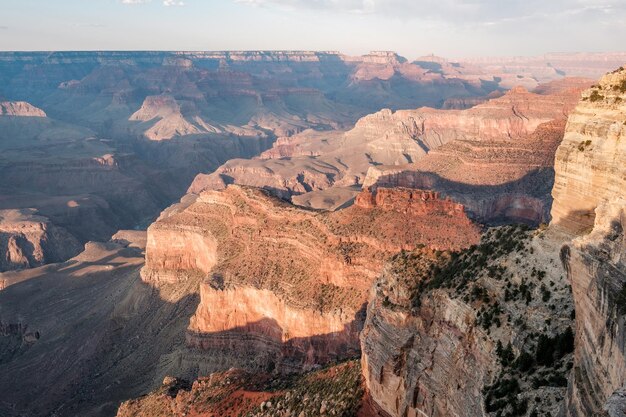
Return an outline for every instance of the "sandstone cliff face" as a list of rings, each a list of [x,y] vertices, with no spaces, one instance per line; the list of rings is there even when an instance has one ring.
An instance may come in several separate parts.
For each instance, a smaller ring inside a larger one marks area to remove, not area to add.
[[[626,124],[626,72],[622,70],[607,75],[600,80],[599,85],[585,92],[582,99],[570,116],[563,141],[557,152],[555,166],[556,175],[553,193],[554,203],[552,210],[552,223],[572,233],[577,233],[590,230],[593,225],[594,211],[598,204],[614,196],[623,195],[626,179],[624,172],[626,165]]]
[[[51,224],[47,218],[36,215],[35,210],[0,210],[0,272],[11,270],[30,268],[36,267],[47,263],[63,261],[79,253],[82,247],[76,239],[64,229]]]
[[[577,323],[575,363],[570,382],[567,409],[568,415],[577,417],[601,415],[622,416],[626,406],[626,402],[622,394],[626,383],[626,351],[624,345],[626,302],[626,238],[624,232],[626,225],[626,199],[621,197],[608,202],[604,202],[597,208],[594,228],[590,234],[575,239],[572,244],[563,248],[562,257],[571,281],[576,308],[576,319]]]
[[[586,92],[577,108],[571,115],[564,140],[557,153],[556,170],[556,181],[553,193],[555,199],[552,212],[554,227],[578,237],[562,249],[562,260],[571,282],[576,308],[576,352],[567,401],[567,415],[576,417],[595,415],[622,416],[626,405],[623,394],[626,372],[625,365],[624,330],[626,267],[624,260],[626,245],[624,234],[626,202],[623,197],[626,183],[626,149],[624,143],[626,128],[626,108],[622,102],[626,97],[626,71],[620,69],[603,77],[599,84]]]
[[[539,412],[557,415],[565,392],[573,342],[571,311],[572,302],[564,275],[557,264],[559,245],[548,235],[528,233],[514,227],[490,229],[479,245],[456,255],[419,251],[397,255],[389,262],[372,290],[365,325],[361,334],[362,366],[369,394],[382,415],[399,416],[459,416],[468,417],[501,415],[524,416]],[[551,344],[562,346],[544,353],[545,346]]]
[[[386,257],[402,249],[411,249],[420,243],[435,247],[464,247],[476,241],[479,231],[456,205],[452,210],[437,209],[451,204],[434,199],[420,203],[424,207],[433,205],[432,216],[421,216],[418,212],[390,206],[391,199],[402,203],[410,194],[400,192],[389,200],[384,208],[356,206],[334,213],[319,213],[302,210],[268,196],[259,190],[231,186],[220,192],[207,192],[164,214],[161,219],[149,228],[146,261],[142,274],[143,280],[157,286],[166,283],[200,280],[200,304],[188,328],[187,345],[207,351],[229,363],[236,354],[236,364],[250,369],[287,371],[310,368],[333,359],[350,357],[359,351],[358,334],[363,321],[362,308],[367,299],[367,291]]]

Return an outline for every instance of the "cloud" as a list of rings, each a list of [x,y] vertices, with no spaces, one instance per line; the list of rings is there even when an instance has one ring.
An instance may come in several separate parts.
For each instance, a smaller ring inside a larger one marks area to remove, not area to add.
[[[8,30],[9,28],[8,26],[4,26],[0,25],[0,30]]]
[[[96,23],[75,23],[72,25],[76,27],[93,28],[102,28],[106,26],[104,24]]]
[[[182,0],[163,0],[162,2],[163,6],[169,7],[170,6],[184,6],[185,2]],[[149,3],[153,0],[118,0],[123,4],[128,5],[132,5],[145,4]]]
[[[459,25],[489,25],[511,23],[519,20],[538,19],[552,19],[572,17],[587,18],[601,15],[612,21],[618,22],[620,17],[626,17],[626,2],[621,0],[491,0],[231,0],[237,3],[258,7],[274,8],[293,11],[310,9],[323,11],[368,14],[406,19],[433,20]]]

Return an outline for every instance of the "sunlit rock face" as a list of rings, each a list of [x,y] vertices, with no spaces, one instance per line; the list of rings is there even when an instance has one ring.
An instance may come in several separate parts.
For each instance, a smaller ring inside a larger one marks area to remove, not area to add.
[[[450,201],[440,201],[434,196],[424,201],[416,191],[387,190],[379,194],[388,196],[380,207],[361,204],[332,213],[303,210],[269,196],[257,189],[230,186],[224,190],[205,192],[174,207],[148,229],[146,264],[142,271],[144,281],[156,286],[200,279],[200,304],[190,323],[186,337],[188,346],[225,358],[224,364],[232,362],[228,358],[235,357],[240,365],[251,369],[288,371],[307,369],[334,359],[350,357],[359,353],[358,333],[363,322],[368,290],[387,256],[403,249],[410,250],[421,244],[436,248],[464,248],[478,239],[480,229],[467,219],[461,206]],[[368,194],[359,199],[368,200]]]
[[[21,101],[22,102],[0,101],[0,116],[7,116],[30,117],[47,117],[46,113],[42,110],[34,106],[29,103]]]
[[[626,184],[626,178],[624,174],[626,167],[626,109],[626,71],[623,70],[608,74],[602,78],[597,86],[585,91],[581,101],[569,117],[564,139],[557,152],[555,166],[556,175],[553,193],[554,201],[552,212],[552,223],[571,233],[578,233],[590,230],[593,226],[594,211],[598,204],[613,197],[623,195]]]
[[[624,337],[624,322],[626,289],[626,239],[624,235],[626,208],[624,189],[626,185],[626,147],[624,140],[626,129],[626,70],[620,69],[604,76],[598,84],[585,92],[580,103],[570,117],[564,140],[557,152],[556,167],[556,179],[553,195],[555,199],[552,212],[554,227],[577,237],[563,247],[561,259],[571,282],[576,308],[576,351],[567,400],[567,415],[579,417],[593,415],[623,416],[626,403],[623,394],[626,379]]]

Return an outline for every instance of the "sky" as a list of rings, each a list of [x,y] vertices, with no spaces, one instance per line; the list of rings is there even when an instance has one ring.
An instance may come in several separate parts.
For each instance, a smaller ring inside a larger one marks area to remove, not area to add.
[[[537,55],[549,52],[601,52],[626,50],[626,0],[0,0],[0,50],[314,50],[335,50],[352,55],[364,54],[372,50],[393,50],[410,59],[431,53],[451,58],[489,56]]]

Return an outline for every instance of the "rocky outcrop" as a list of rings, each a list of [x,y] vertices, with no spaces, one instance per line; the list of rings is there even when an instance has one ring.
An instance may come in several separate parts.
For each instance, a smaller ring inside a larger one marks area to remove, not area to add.
[[[63,261],[68,259],[79,253],[82,247],[76,239],[65,230],[54,225],[45,217],[36,215],[36,210],[0,210],[0,272],[12,270],[36,267],[47,263]]]
[[[626,378],[626,351],[623,344],[625,330],[624,323],[626,292],[626,239],[624,235],[626,208],[624,189],[626,178],[626,149],[624,143],[626,128],[626,108],[622,102],[626,97],[626,71],[622,68],[602,78],[599,84],[586,92],[570,118],[564,140],[557,152],[556,179],[553,195],[555,199],[552,212],[554,227],[576,237],[562,249],[562,260],[571,282],[576,308],[576,351],[567,400],[567,415],[579,417],[593,415],[623,416],[626,405],[623,394]]]
[[[418,216],[433,216],[439,214],[446,214],[455,217],[463,217],[464,209],[463,205],[457,203],[449,199],[442,199],[439,193],[432,191],[405,189],[394,189],[380,188],[373,190],[367,188],[357,196],[355,200],[355,205],[361,207],[368,208],[379,207],[383,210],[387,211],[391,210]]]
[[[182,105],[189,108],[183,109],[181,105],[174,97],[166,95],[161,96],[150,96],[146,98],[141,108],[129,118],[130,121],[149,122],[154,122],[143,133],[146,138],[157,141],[170,139],[176,136],[182,136],[198,134],[215,133],[222,132],[219,128],[206,123],[201,118],[191,102],[186,102]],[[191,113],[188,120],[183,114],[183,110],[188,113]]]
[[[359,351],[358,334],[363,321],[362,308],[367,298],[368,289],[386,257],[402,249],[411,249],[420,243],[433,247],[464,247],[476,241],[479,231],[459,209],[426,214],[400,206],[392,210],[390,204],[410,198],[411,192],[389,193],[383,208],[355,206],[333,213],[318,213],[300,209],[268,196],[260,190],[230,186],[220,192],[206,192],[167,213],[149,228],[145,266],[142,271],[143,281],[156,285],[194,280],[203,281],[200,288],[200,303],[187,332],[188,346],[212,352],[212,356],[224,358],[224,364],[233,362],[229,358],[236,355],[236,363],[249,369],[289,371],[309,368],[334,359],[350,357]],[[433,198],[432,205],[442,204]]]
[[[626,183],[624,172],[626,165],[626,124],[626,71],[621,70],[604,76],[598,85],[585,92],[582,99],[570,116],[563,141],[557,152],[555,166],[556,175],[553,196],[552,221],[555,225],[573,234],[591,230],[594,222],[594,210],[601,202],[623,194]]]
[[[564,275],[557,265],[559,246],[552,236],[536,235],[514,227],[490,229],[480,244],[458,254],[436,253],[426,250],[402,253],[393,257],[372,289],[365,326],[361,334],[362,366],[368,392],[379,415],[398,416],[485,416],[504,415],[525,416],[540,412],[556,415],[562,405],[573,348],[572,317],[572,301]]]
[[[157,415],[166,415],[174,417],[182,417],[188,415],[235,417],[246,415],[254,417],[337,415],[351,416],[362,410],[363,389],[358,361],[350,361],[326,369],[288,378],[272,377],[267,374],[253,374],[235,369],[200,378],[191,384],[185,380],[169,377],[165,378],[161,387],[146,396],[123,403],[118,410],[117,417],[153,417]]]
[[[623,342],[625,332],[626,296],[626,236],[624,232],[626,225],[626,198],[620,197],[600,205],[596,210],[595,224],[590,234],[575,239],[571,245],[563,246],[562,259],[571,281],[576,308],[576,317],[577,325],[575,362],[571,378],[567,402],[567,415],[574,417],[597,415],[605,415],[613,417],[622,416],[626,405],[626,399],[620,394],[626,386],[626,351]]]
[[[37,117],[47,117],[46,113],[42,110],[34,106],[29,103],[21,101],[16,102],[14,101],[0,101],[0,116]]]

